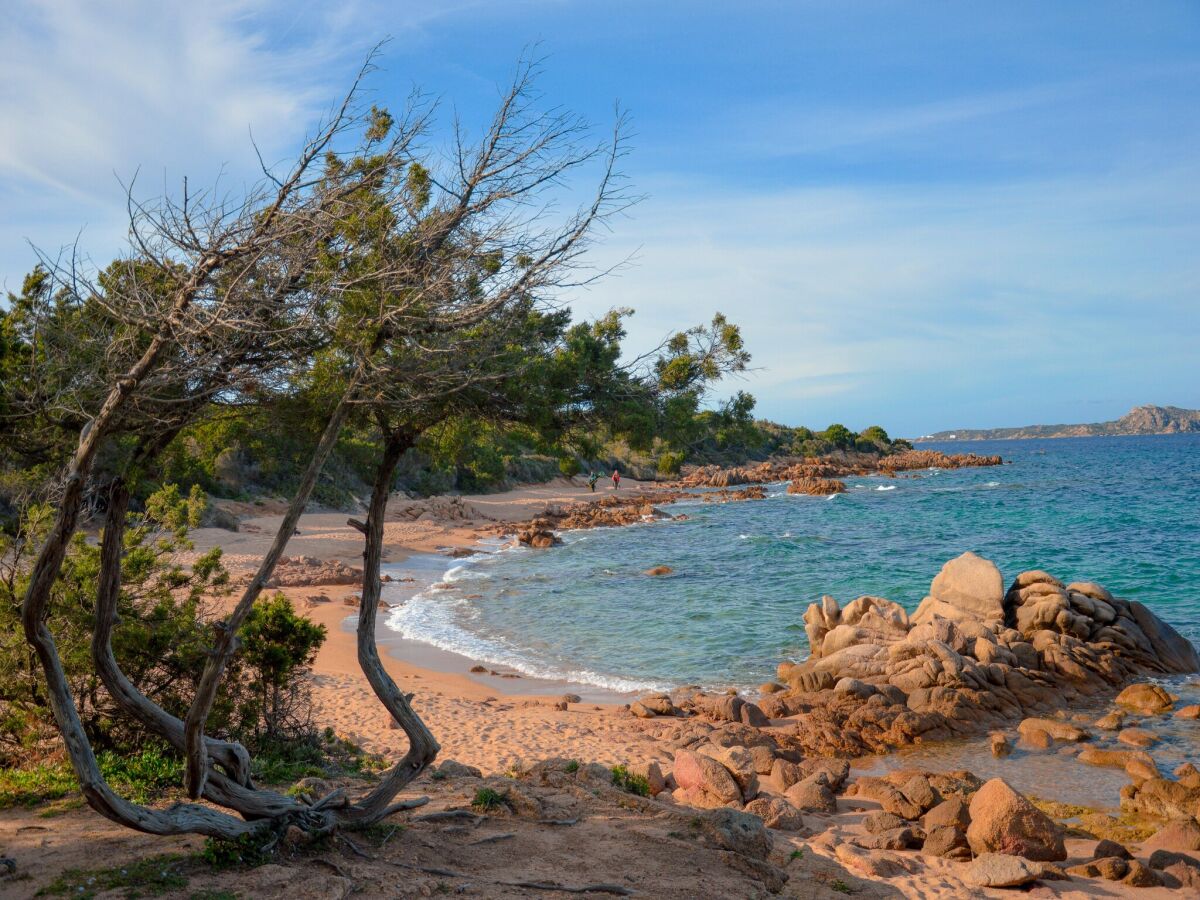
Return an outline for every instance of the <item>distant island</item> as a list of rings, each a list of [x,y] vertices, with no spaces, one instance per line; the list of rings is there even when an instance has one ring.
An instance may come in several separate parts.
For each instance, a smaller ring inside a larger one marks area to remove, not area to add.
[[[1145,405],[1136,407],[1123,417],[1113,421],[1085,424],[1060,424],[988,429],[963,429],[939,432],[915,439],[916,441],[987,440],[1168,434],[1200,432],[1200,411],[1168,406]]]

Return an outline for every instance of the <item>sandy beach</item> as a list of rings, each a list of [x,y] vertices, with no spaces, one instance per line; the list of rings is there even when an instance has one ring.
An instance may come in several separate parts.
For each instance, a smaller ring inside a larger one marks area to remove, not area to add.
[[[479,768],[486,773],[503,772],[519,760],[563,756],[610,765],[670,758],[620,707],[630,699],[594,687],[522,677],[510,671],[495,675],[470,671],[477,661],[387,633],[382,614],[378,633],[385,666],[398,685],[414,695],[413,705],[442,744],[441,759],[453,759]],[[384,559],[393,574],[414,554],[444,554],[449,569],[454,549],[471,548],[511,526],[538,516],[548,508],[617,495],[654,498],[664,492],[659,485],[623,479],[618,493],[604,480],[592,494],[583,480],[559,479],[548,484],[525,486],[497,494],[412,500],[398,495],[390,500],[384,540]],[[325,626],[328,636],[313,666],[316,720],[372,751],[391,757],[403,754],[406,743],[402,732],[390,727],[390,718],[373,695],[358,666],[354,631],[358,588],[352,584],[279,588],[305,616]],[[191,534],[198,553],[218,545],[234,580],[252,570],[268,547],[282,518],[282,504],[241,504],[221,500],[221,507],[241,517],[238,532],[215,528],[200,528]],[[352,565],[361,562],[362,536],[347,523],[348,513],[306,512],[286,551],[288,556]],[[559,710],[565,696],[581,698]]]

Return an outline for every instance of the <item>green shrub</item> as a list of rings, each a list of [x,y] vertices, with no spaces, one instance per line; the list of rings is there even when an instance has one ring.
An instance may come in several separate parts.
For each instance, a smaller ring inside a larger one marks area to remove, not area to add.
[[[612,767],[612,783],[623,790],[641,796],[650,796],[650,786],[648,780],[643,776],[632,773],[623,764]]]
[[[657,464],[657,471],[660,475],[667,476],[677,475],[680,471],[685,458],[683,452],[673,451],[666,451],[659,456]]]
[[[200,859],[214,868],[222,869],[243,866],[254,867],[268,862],[272,857],[276,843],[276,837],[268,828],[260,832],[243,835],[235,839],[207,838],[199,855]]]

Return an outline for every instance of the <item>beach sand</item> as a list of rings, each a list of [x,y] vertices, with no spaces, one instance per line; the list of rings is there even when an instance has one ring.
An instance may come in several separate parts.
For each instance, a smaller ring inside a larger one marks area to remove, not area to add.
[[[381,610],[377,633],[386,668],[401,688],[413,694],[413,705],[442,745],[439,760],[452,759],[480,768],[485,774],[505,771],[519,759],[567,757],[610,765],[670,758],[620,707],[630,699],[592,687],[523,677],[470,673],[476,661],[388,633]],[[530,519],[553,507],[619,494],[655,496],[660,487],[623,478],[617,493],[605,479],[592,494],[581,477],[574,482],[563,479],[489,495],[413,500],[397,495],[390,500],[384,538],[384,559],[394,576],[414,554],[446,554],[446,569],[454,564],[447,551],[471,547],[496,534],[497,527]],[[316,722],[390,759],[403,754],[407,742],[371,691],[358,665],[355,634],[357,585],[316,585],[278,589],[290,598],[298,612],[325,626],[328,636],[315,661],[313,675]],[[267,550],[283,515],[283,503],[241,504],[219,501],[223,508],[241,518],[238,532],[206,527],[191,533],[197,554],[218,546],[234,579],[249,573]],[[361,565],[362,535],[347,523],[347,512],[304,513],[285,553],[289,556]],[[569,693],[586,702],[570,703],[565,711],[554,708]],[[230,605],[238,597],[236,589],[222,604]],[[329,599],[310,604],[311,596]]]

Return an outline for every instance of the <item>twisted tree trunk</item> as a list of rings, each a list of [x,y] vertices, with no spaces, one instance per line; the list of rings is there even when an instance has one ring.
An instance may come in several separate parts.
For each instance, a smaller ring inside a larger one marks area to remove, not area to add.
[[[364,826],[379,820],[396,808],[391,805],[396,794],[415,779],[436,757],[440,746],[399,688],[385,670],[379,657],[375,633],[381,590],[380,572],[386,507],[396,469],[402,455],[413,443],[413,438],[405,432],[392,432],[387,435],[384,452],[377,468],[366,523],[362,529],[365,536],[363,576],[357,633],[358,661],[376,696],[406,734],[410,745],[405,755],[373,790],[340,812],[340,818],[349,824]]]

